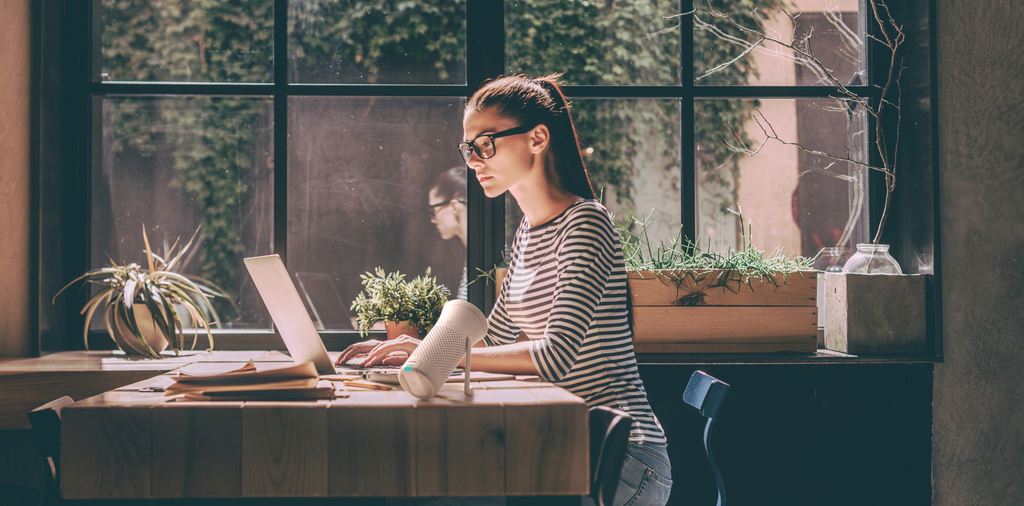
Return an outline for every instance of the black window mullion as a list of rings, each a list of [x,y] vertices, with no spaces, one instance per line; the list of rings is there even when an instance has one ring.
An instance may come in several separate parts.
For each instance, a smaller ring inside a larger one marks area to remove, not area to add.
[[[163,95],[188,96],[251,96],[258,95],[267,96],[274,93],[274,84],[266,83],[174,83],[154,82],[94,81],[88,84],[88,91],[93,94],[101,94],[106,96],[123,95],[148,95],[152,96]]]
[[[287,263],[288,210],[287,206],[288,114],[288,105],[287,16],[288,0],[274,0],[274,77],[273,92],[274,122],[273,215],[274,230],[273,250]]]
[[[578,98],[648,98],[661,99],[682,98],[738,99],[751,98],[821,98],[846,96],[835,87],[825,86],[695,86],[691,82],[676,86],[563,86],[566,95]],[[851,86],[846,88],[860,96],[872,92],[868,86]]]
[[[467,98],[481,86],[485,80],[504,74],[505,55],[504,0],[477,0],[466,2],[467,35],[466,40]],[[467,179],[468,213],[467,270],[470,280],[480,270],[489,270],[502,260],[505,243],[504,223],[505,217],[505,200],[503,195],[493,199],[486,198],[477,180],[471,175]],[[469,301],[486,312],[493,306],[495,297],[494,287],[483,283],[474,283],[469,286]]]
[[[697,210],[695,150],[695,84],[693,80],[693,24],[691,16],[681,16],[680,21],[680,82],[683,93],[680,102],[681,167],[680,184],[681,188],[680,219],[683,237],[690,240],[697,241],[696,235],[698,214]],[[680,0],[679,12],[686,12],[692,9],[692,0]]]

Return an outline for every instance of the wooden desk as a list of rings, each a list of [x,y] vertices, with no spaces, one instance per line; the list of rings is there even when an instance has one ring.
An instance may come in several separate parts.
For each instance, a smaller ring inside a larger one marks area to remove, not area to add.
[[[62,491],[65,499],[236,497],[402,497],[488,495],[527,496],[535,495],[560,496],[571,501],[588,493],[589,470],[587,406],[581,398],[550,384],[515,381],[476,383],[476,395],[466,398],[459,383],[446,385],[438,397],[422,402],[401,390],[375,391],[352,388],[338,393],[347,396],[329,402],[246,402],[194,403],[166,402],[163,394],[138,392],[151,379],[78,402],[62,412]]]
[[[290,357],[276,351],[187,351],[178,356],[169,356],[161,360],[156,360],[104,351],[71,351],[50,354],[43,357],[0,361],[0,429],[29,429],[26,413],[34,408],[63,396],[70,396],[77,401],[127,384],[153,377],[195,362],[231,362],[252,359],[263,362],[290,361]]]

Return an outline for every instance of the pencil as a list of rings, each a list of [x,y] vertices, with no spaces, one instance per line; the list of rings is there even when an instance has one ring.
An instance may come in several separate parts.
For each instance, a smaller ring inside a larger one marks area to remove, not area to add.
[[[370,389],[383,390],[391,390],[391,386],[371,382],[360,379],[351,380],[343,381],[343,385],[348,386],[352,386]]]

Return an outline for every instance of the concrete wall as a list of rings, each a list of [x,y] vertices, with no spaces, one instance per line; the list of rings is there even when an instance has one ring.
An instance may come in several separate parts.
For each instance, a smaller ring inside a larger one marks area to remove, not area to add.
[[[30,120],[29,110],[30,82],[30,0],[0,0],[0,68],[3,72],[3,83],[0,87],[0,357],[17,357],[30,355],[30,282],[29,246],[30,232]]]
[[[944,363],[936,367],[934,376],[933,441],[933,503],[937,505],[1019,505],[1024,495],[1024,245],[1024,99],[1024,2],[1008,0],[938,0],[938,61],[942,291]]]

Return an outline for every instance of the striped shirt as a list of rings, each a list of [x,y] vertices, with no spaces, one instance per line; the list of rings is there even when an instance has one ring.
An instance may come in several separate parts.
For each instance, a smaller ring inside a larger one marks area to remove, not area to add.
[[[528,218],[523,218],[513,242],[510,266],[491,314],[486,342],[488,346],[514,343],[521,330],[530,338],[530,355],[541,378],[562,387],[583,398],[590,407],[602,405],[623,410],[634,418],[629,441],[658,446],[666,445],[664,431],[651,409],[637,368],[627,316],[626,301],[626,274],[620,240],[607,210],[595,200],[580,200],[549,222],[531,228]]]

